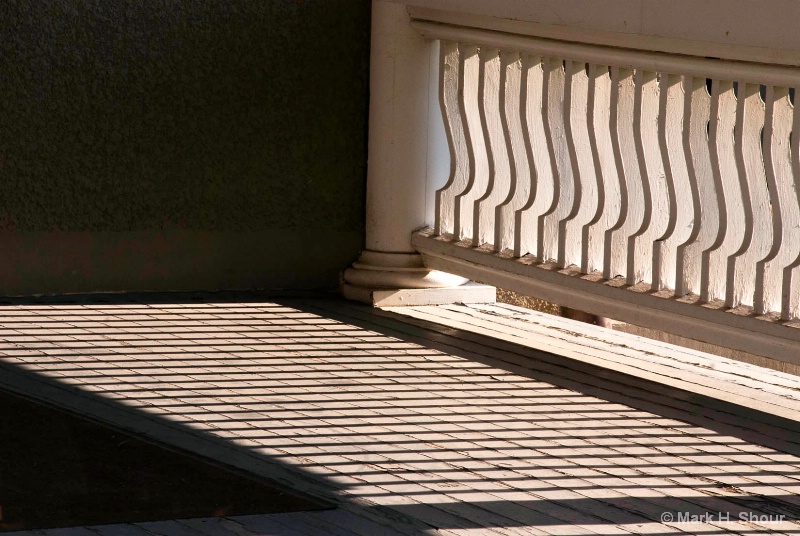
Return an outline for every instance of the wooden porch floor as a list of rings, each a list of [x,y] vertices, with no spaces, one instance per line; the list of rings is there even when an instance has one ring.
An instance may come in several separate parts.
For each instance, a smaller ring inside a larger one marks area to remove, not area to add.
[[[800,534],[800,378],[499,305],[481,307],[449,306],[383,311],[331,299],[240,300],[16,305],[0,307],[0,386],[264,476],[300,492],[336,503],[338,508],[329,511],[171,521],[12,533],[46,535],[239,535],[374,535]]]

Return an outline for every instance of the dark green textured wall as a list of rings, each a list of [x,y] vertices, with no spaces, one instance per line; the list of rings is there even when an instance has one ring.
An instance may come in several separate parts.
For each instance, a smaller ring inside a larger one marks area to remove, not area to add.
[[[0,25],[0,295],[96,291],[335,287],[338,273],[357,255],[362,243],[366,149],[369,25],[369,0],[68,0],[4,1]]]

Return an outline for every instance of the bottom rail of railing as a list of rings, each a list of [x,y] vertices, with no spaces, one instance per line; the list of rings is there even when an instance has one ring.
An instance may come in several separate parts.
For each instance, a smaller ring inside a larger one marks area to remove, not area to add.
[[[473,247],[471,240],[456,241],[445,235],[437,237],[429,227],[413,234],[412,242],[428,267],[447,272],[598,315],[720,346],[795,364],[800,364],[800,320],[782,321],[779,314],[755,315],[751,307],[726,308],[722,301],[701,303],[698,296],[690,295],[676,297],[671,290],[652,291],[648,284],[627,285],[624,277],[604,280],[601,273],[581,274],[577,267],[559,269],[554,262],[541,263],[529,255],[517,259],[509,252],[494,252],[491,247]]]

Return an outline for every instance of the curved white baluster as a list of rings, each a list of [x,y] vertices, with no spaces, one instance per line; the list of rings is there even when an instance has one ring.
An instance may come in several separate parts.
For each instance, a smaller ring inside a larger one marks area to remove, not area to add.
[[[454,42],[444,41],[440,44],[439,82],[439,100],[444,122],[450,155],[450,175],[445,185],[435,192],[435,234],[453,234],[454,198],[457,192],[463,191],[469,179],[469,165],[468,144],[465,134],[459,103],[460,65],[458,44]]]
[[[710,96],[706,88],[706,80],[686,77],[686,96],[683,140],[693,199],[694,216],[692,232],[687,240],[678,246],[677,255],[676,295],[681,296],[691,292],[699,292],[701,275],[701,253],[709,248],[714,242],[717,235],[719,223],[719,211],[711,166],[708,142],[708,129],[710,109]]]
[[[524,206],[529,198],[531,189],[531,171],[529,167],[523,131],[522,94],[522,67],[519,54],[514,52],[501,51],[500,55],[502,75],[501,116],[506,152],[509,156],[509,177],[510,181],[508,195],[496,209],[496,217],[494,244],[497,251],[513,248],[515,243],[515,212]]]
[[[793,113],[788,94],[788,88],[767,86],[765,102],[766,106],[766,115],[763,136],[763,156],[772,209],[773,233],[773,242],[768,256],[757,263],[755,307],[757,313],[761,314],[780,310],[782,298],[783,270],[796,259],[797,232],[800,227],[800,218],[792,169],[789,140],[793,119]]]
[[[749,84],[739,81],[738,86],[737,110],[735,134],[735,155],[743,201],[742,205],[745,232],[740,246],[731,256],[728,262],[728,281],[734,281],[726,290],[726,306],[735,307],[741,304],[754,306],[756,271],[757,262],[766,257],[772,245],[772,227],[770,203],[761,150],[761,134],[765,119],[765,106],[759,95],[759,85]]]
[[[652,288],[657,291],[666,288],[675,288],[677,246],[687,240],[691,232],[693,217],[693,203],[685,156],[683,150],[684,99],[683,76],[663,73],[660,82],[658,132],[661,159],[664,169],[669,209],[666,228],[661,236],[654,242]]]
[[[553,201],[540,218],[537,257],[542,261],[555,260],[558,255],[558,244],[559,222],[565,213],[565,206],[571,206],[573,184],[571,167],[567,147],[564,142],[565,132],[564,104],[565,100],[565,76],[562,60],[557,58],[547,58],[544,63],[544,109],[545,133],[554,181]]]
[[[616,221],[607,229],[604,239],[604,278],[609,279],[625,273],[625,264],[627,260],[626,244],[629,213],[638,210],[630,205],[634,202],[630,198],[630,191],[638,181],[638,167],[636,160],[633,133],[635,91],[633,71],[612,66],[611,73],[612,85],[610,119],[612,147],[619,181],[620,212]]]
[[[637,147],[641,140],[641,136],[638,130],[639,118],[641,114],[643,79],[641,70],[637,70],[632,76],[621,82],[621,87],[620,119],[618,124],[621,156],[625,172],[625,181],[628,199],[627,212],[624,224],[618,231],[625,259],[625,273],[627,285],[636,283],[634,275],[635,234],[644,225],[645,215],[649,201],[645,182],[647,177],[642,174]]]
[[[613,153],[610,130],[610,115],[611,81],[607,66],[589,64],[589,87],[587,115],[591,118],[589,139],[596,179],[596,194],[597,200],[594,213],[582,229],[582,241],[583,245],[581,271],[587,273],[603,268],[603,236],[605,231],[619,216],[619,180],[617,176]]]
[[[505,71],[501,69],[499,50],[485,47],[480,50],[481,70],[481,79],[479,87],[480,120],[488,158],[488,175],[484,191],[480,197],[475,200],[473,230],[473,245],[478,246],[493,241],[495,233],[495,209],[508,194],[511,178],[511,174],[501,117],[505,87]]]
[[[786,320],[797,318],[800,314],[800,251],[798,251],[797,257],[783,272],[781,319]],[[791,154],[794,183],[797,203],[800,204],[800,106],[797,102],[793,107],[793,121],[791,141]],[[800,249],[800,229],[796,228],[790,235],[791,245],[796,251]]]
[[[669,209],[669,196],[660,155],[658,135],[659,91],[658,73],[639,70],[636,74],[636,103],[634,129],[634,138],[639,168],[642,205],[641,221],[628,240],[627,283],[634,284],[642,280],[652,282],[653,244],[667,229]]]
[[[728,284],[726,270],[729,256],[733,254],[743,238],[745,217],[743,206],[743,198],[738,179],[734,146],[734,134],[737,106],[732,82],[713,79],[712,84],[710,120],[708,140],[712,171],[719,213],[719,223],[714,241],[702,254],[701,267],[701,300],[706,302],[723,298]]]
[[[541,261],[542,246],[539,238],[545,233],[541,230],[542,216],[552,204],[555,193],[552,163],[545,120],[546,114],[544,93],[546,88],[546,83],[543,59],[537,56],[522,55],[521,103],[521,120],[527,157],[531,175],[529,195],[524,206],[515,212],[515,237],[514,256],[519,257],[534,251]]]
[[[467,183],[462,190],[456,193],[454,201],[454,233],[457,239],[473,236],[473,212],[475,199],[484,192],[488,178],[488,158],[480,120],[478,89],[481,67],[477,47],[473,45],[465,45],[459,44],[460,60],[459,106],[467,144],[469,174]]]
[[[597,181],[589,136],[589,80],[584,62],[567,61],[565,67],[566,83],[564,109],[566,141],[570,160],[573,183],[573,196],[563,208],[565,213],[559,224],[558,265],[564,267],[575,264],[583,266],[582,253],[584,249],[582,229],[589,223],[597,210]]]

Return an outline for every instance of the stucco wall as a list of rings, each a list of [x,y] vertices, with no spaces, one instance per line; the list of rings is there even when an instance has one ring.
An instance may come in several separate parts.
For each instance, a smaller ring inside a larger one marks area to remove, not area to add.
[[[335,287],[339,271],[357,256],[363,236],[369,29],[369,0],[126,0],[54,0],[38,2],[6,2],[0,20],[0,215],[0,295],[101,291]]]

